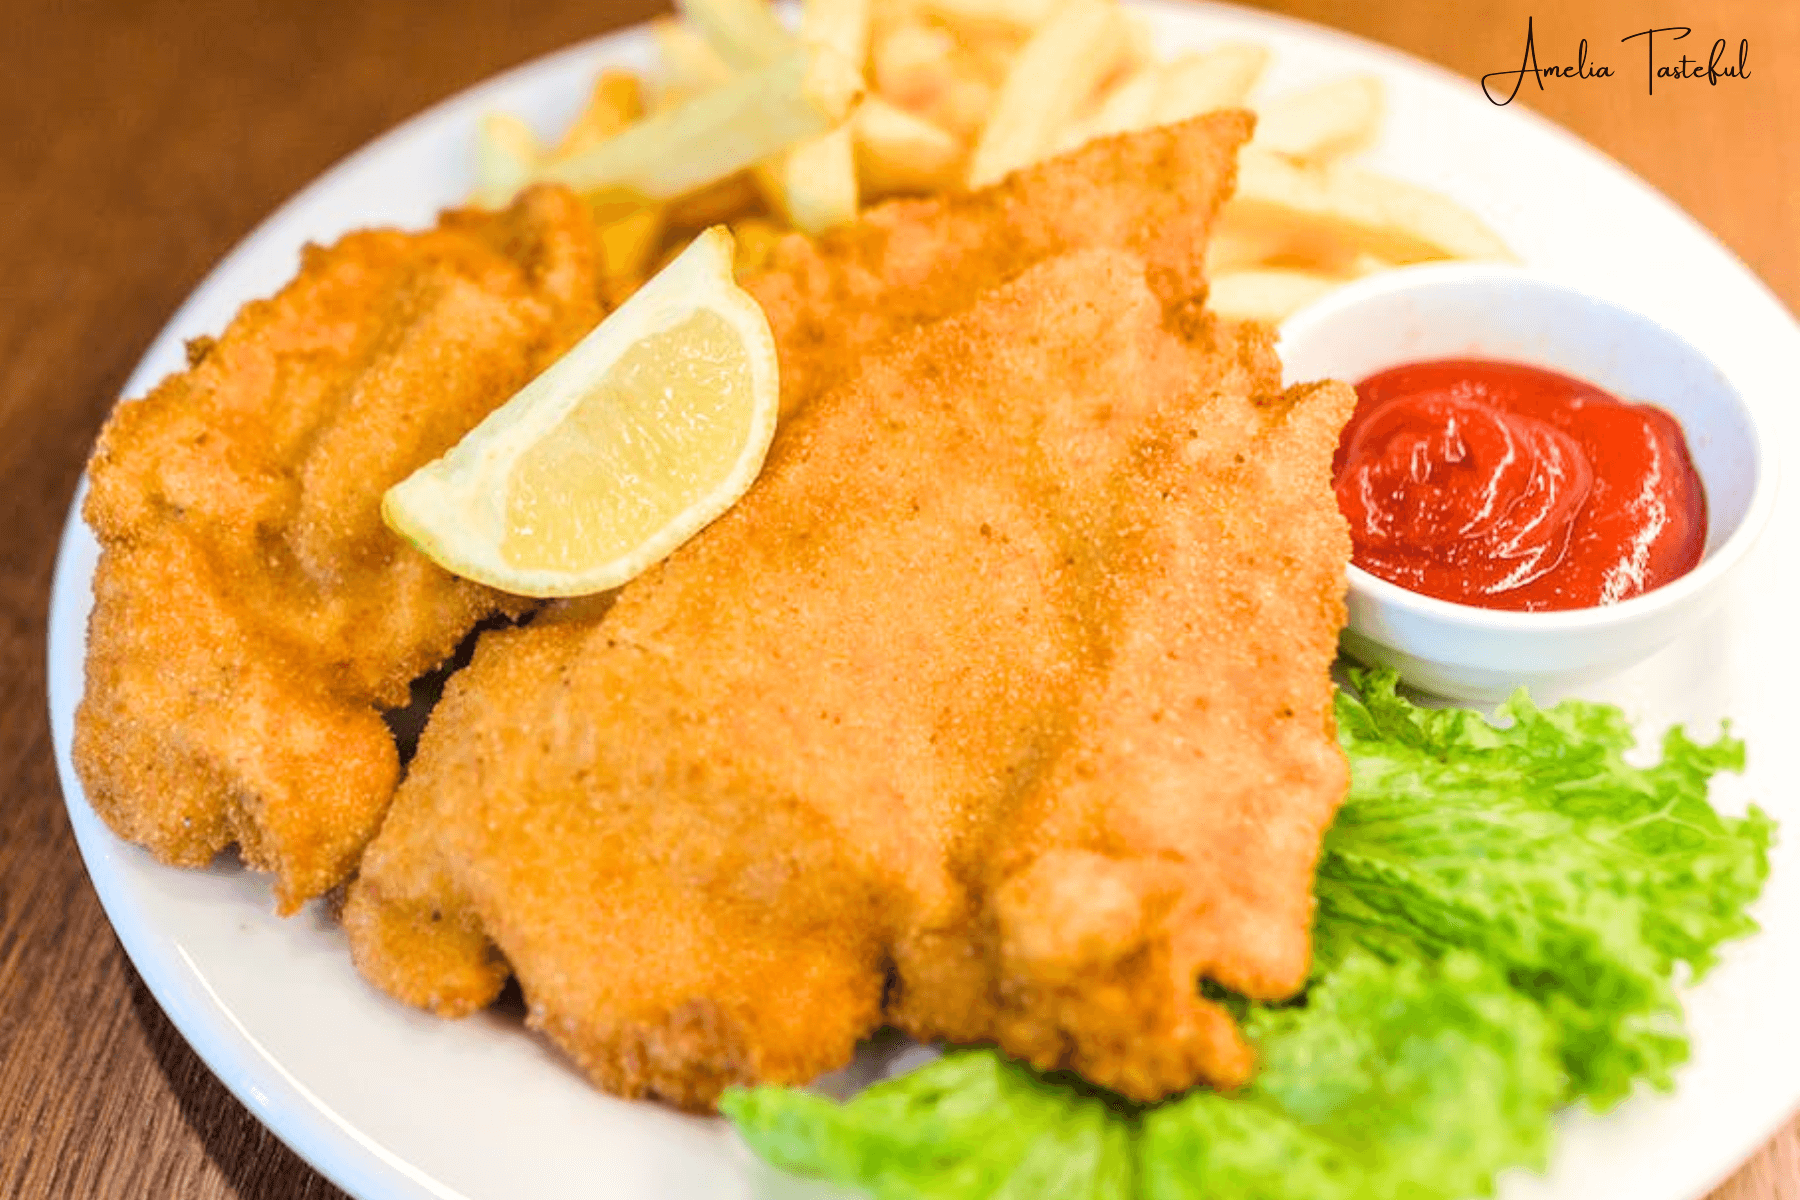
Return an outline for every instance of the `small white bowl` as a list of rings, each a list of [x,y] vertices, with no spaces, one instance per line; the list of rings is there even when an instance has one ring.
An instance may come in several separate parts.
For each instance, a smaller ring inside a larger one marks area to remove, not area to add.
[[[1368,664],[1395,668],[1409,685],[1453,699],[1487,702],[1503,699],[1522,684],[1536,692],[1554,692],[1615,672],[1659,649],[1709,612],[1723,597],[1723,582],[1741,562],[1767,522],[1774,500],[1777,468],[1749,405],[1713,364],[1680,337],[1642,315],[1515,267],[1448,263],[1391,271],[1345,286],[1292,316],[1281,328],[1280,350],[1289,382],[1331,377],[1354,383],[1388,367],[1446,357],[1486,358],[1537,365],[1584,379],[1626,400],[1658,405],[1679,420],[1707,497],[1708,523],[1704,557],[1692,572],[1660,588],[1614,605],[1553,612],[1500,612],[1416,594],[1351,565],[1344,651]]]

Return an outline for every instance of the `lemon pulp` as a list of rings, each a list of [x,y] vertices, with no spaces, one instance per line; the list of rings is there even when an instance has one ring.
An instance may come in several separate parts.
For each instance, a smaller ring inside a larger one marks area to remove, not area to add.
[[[749,436],[753,407],[745,398],[753,385],[741,338],[718,313],[701,310],[667,330],[639,340],[550,433],[521,455],[512,474],[501,553],[509,565],[524,570],[575,571],[592,561],[594,546],[639,544],[663,528],[730,471]]]

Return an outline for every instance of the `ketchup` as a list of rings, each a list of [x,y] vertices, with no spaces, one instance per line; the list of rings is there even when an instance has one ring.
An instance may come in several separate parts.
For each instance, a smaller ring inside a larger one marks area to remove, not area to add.
[[[1480,607],[1531,611],[1572,609],[1619,602],[1674,580],[1699,563],[1705,540],[1706,500],[1677,421],[1657,407],[1627,403],[1587,383],[1549,370],[1504,362],[1462,359],[1421,362],[1382,371],[1357,385],[1358,402],[1334,458],[1335,493],[1351,528],[1356,566],[1415,592]]]

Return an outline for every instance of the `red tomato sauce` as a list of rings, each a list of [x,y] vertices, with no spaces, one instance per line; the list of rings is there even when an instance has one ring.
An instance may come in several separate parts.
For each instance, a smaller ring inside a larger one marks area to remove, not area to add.
[[[1706,527],[1706,499],[1678,423],[1660,408],[1628,403],[1578,379],[1531,366],[1460,358],[1393,367],[1359,383],[1357,407],[1342,436],[1333,467],[1338,501],[1351,526],[1355,565],[1410,590],[1465,604],[1507,610],[1562,610],[1616,603],[1663,585],[1692,569],[1702,557]]]

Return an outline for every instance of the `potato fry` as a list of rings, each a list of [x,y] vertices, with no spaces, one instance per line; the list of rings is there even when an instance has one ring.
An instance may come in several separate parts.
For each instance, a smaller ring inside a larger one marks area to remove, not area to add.
[[[1446,258],[1508,260],[1513,257],[1503,242],[1477,216],[1450,199],[1422,187],[1389,179],[1347,164],[1307,167],[1251,144],[1240,152],[1238,194],[1227,207],[1232,224],[1265,234],[1287,229],[1286,240],[1293,245],[1313,244],[1305,253],[1318,262],[1332,253],[1317,250],[1321,244],[1348,258],[1364,253],[1395,264]]]
[[[934,101],[936,96],[948,87],[954,73],[951,61],[957,49],[954,34],[945,28],[914,22],[903,22],[887,28],[871,47],[870,62],[872,81],[878,91],[903,107],[915,111]]]
[[[651,30],[663,68],[658,107],[666,107],[665,98],[671,93],[681,94],[684,99],[723,84],[732,77],[732,69],[702,37],[676,18],[660,17],[651,21]]]
[[[608,211],[609,205],[595,204],[596,231],[602,254],[603,272],[609,285],[633,286],[644,279],[661,245],[665,224],[665,207],[659,204],[645,205],[627,209]]]
[[[739,172],[667,203],[666,229],[693,233],[717,224],[729,224],[764,212],[763,196],[748,172]]]
[[[1218,109],[1238,106],[1242,104],[1267,65],[1269,53],[1264,47],[1249,43],[1225,43],[1203,52],[1184,54],[1164,64],[1151,125],[1174,123]]]
[[[866,60],[869,48],[871,21],[871,0],[803,0],[800,30],[800,39],[805,42],[829,46],[851,63],[860,65]]]
[[[1372,76],[1354,76],[1277,97],[1257,107],[1258,120],[1254,141],[1261,148],[1299,158],[1316,159],[1340,157],[1368,147],[1378,136],[1383,110],[1383,93],[1380,80]]]
[[[858,170],[863,190],[869,197],[899,194],[920,194],[954,189],[961,181],[967,147],[943,128],[885,101],[879,96],[866,96],[852,121]]]
[[[1085,117],[1072,121],[1057,140],[1057,152],[1068,151],[1099,137],[1131,132],[1184,119],[1212,110],[1241,104],[1266,64],[1267,52],[1248,43],[1229,43],[1205,52],[1187,54],[1165,63],[1147,62],[1131,71],[1102,96],[1100,103]]]
[[[905,23],[894,26],[874,42],[870,55],[871,77],[875,90],[897,106],[943,128],[962,139],[975,136],[988,119],[1003,70],[990,80],[984,63],[969,53],[950,31],[940,27]]]
[[[589,149],[622,131],[645,114],[641,83],[636,74],[627,70],[609,69],[601,73],[591,90],[588,103],[567,130],[550,155],[553,159],[565,158]]]
[[[860,205],[860,191],[851,123],[846,122],[832,132],[788,152],[784,166],[787,208],[790,219],[797,229],[813,235],[856,221]]]
[[[1225,274],[1261,268],[1306,270],[1344,281],[1401,265],[1338,238],[1336,230],[1322,226],[1297,226],[1277,216],[1227,203],[1210,236],[1206,258],[1207,276],[1215,279]]]
[[[1123,10],[1127,31],[1127,48],[1123,60],[1115,78],[1121,78],[1134,72],[1140,68],[1157,63],[1157,35],[1147,14],[1133,10]]]
[[[726,64],[735,70],[752,70],[770,65],[792,51],[796,39],[779,21],[767,0],[678,0],[677,6],[682,15]]]
[[[841,124],[853,110],[863,90],[860,72],[832,51],[823,47],[804,47],[764,68],[746,73],[671,110],[649,117],[586,152],[542,167],[537,177],[586,191],[621,192],[648,200],[671,199],[697,190]]]
[[[1257,320],[1275,324],[1335,288],[1342,281],[1328,274],[1295,268],[1258,268],[1224,273],[1210,279],[1208,306],[1218,315],[1229,320]]]
[[[813,235],[856,219],[859,195],[851,130],[848,123],[820,137],[803,143],[754,167],[753,178],[769,206],[796,228]]]
[[[519,191],[530,182],[543,154],[537,138],[525,121],[510,113],[494,112],[483,116],[478,127],[475,161],[476,179],[475,201],[487,207],[498,208],[506,206]]]
[[[1030,39],[1014,61],[972,155],[967,180],[971,187],[986,186],[1019,168],[1037,161],[1054,150],[1057,136],[1105,78],[1120,68],[1131,50],[1131,31],[1122,8],[1096,0],[1067,0],[1054,17]]]
[[[869,25],[869,0],[807,0],[803,10],[801,36],[798,40],[782,26],[766,0],[680,0],[681,9],[724,63],[739,70],[763,66],[802,43],[825,47],[852,65],[866,58]],[[751,176],[769,205],[796,227],[814,235],[855,219],[858,209],[858,188],[851,134],[841,127],[756,165]]]
[[[975,28],[996,25],[1027,31],[1034,30],[1045,24],[1055,13],[1062,0],[921,0],[921,9],[951,25]]]
[[[1345,277],[1349,280],[1391,269],[1399,265],[1367,251],[1359,251],[1352,258],[1345,270]]]
[[[592,181],[605,195],[657,200],[658,246],[645,249],[645,215],[609,232],[633,265],[651,260],[681,234],[721,221],[770,235],[779,226],[816,234],[851,220],[870,197],[937,193],[995,182],[1012,171],[1091,140],[1245,104],[1271,58],[1264,45],[1232,41],[1157,63],[1145,20],[1108,0],[803,0],[798,33],[786,29],[767,0],[676,0],[685,22],[662,18],[652,28],[666,68],[658,106],[685,99],[683,107],[602,142],[584,128],[610,128],[601,108],[629,111],[623,89],[603,102],[599,83],[589,109],[558,148],[583,147],[569,164],[546,164],[522,127],[500,128],[484,140],[487,177],[518,180],[521,162],[537,164],[528,176]],[[1363,75],[1296,91],[1260,104],[1258,134],[1240,159],[1239,196],[1222,212],[1207,253],[1216,309],[1229,316],[1277,321],[1333,285],[1393,265],[1439,258],[1509,258],[1507,249],[1479,217],[1443,196],[1341,162],[1376,139],[1384,115],[1380,80]],[[859,101],[847,71],[836,71],[836,98],[806,99],[794,57],[800,46],[824,47],[843,68],[866,62],[873,90]],[[725,85],[767,110],[745,112],[716,91]],[[830,120],[826,110],[852,113],[847,122]],[[777,63],[787,64],[785,82],[774,82]]]
[[[821,137],[795,147],[758,169],[758,179],[774,176],[765,189],[774,191],[773,201],[794,227],[813,236],[855,220],[859,206],[859,185],[851,129],[847,123]],[[801,41],[829,48],[850,63],[866,61],[870,26],[870,0],[802,0]]]
[[[1304,265],[1329,273],[1340,274],[1347,270],[1349,260],[1343,248],[1327,244],[1315,247],[1296,245],[1290,230],[1277,221],[1258,220],[1253,212],[1248,214],[1233,202],[1228,202],[1221,211],[1209,238],[1206,256],[1207,276],[1215,279],[1224,273],[1274,265]]]
[[[765,218],[751,217],[732,224],[731,228],[735,240],[734,271],[738,278],[742,279],[768,268],[774,261],[776,246],[786,234],[780,226]]]
[[[1101,98],[1100,103],[1092,113],[1071,123],[1059,138],[1056,147],[1059,152],[1072,150],[1098,137],[1133,131],[1148,127],[1152,122],[1163,71],[1158,64],[1147,64],[1131,72]]]

